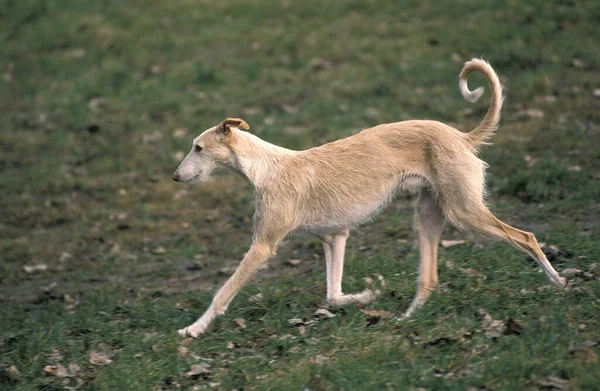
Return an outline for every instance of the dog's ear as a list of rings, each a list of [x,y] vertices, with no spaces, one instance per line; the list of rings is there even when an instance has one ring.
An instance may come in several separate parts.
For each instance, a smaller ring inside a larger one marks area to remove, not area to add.
[[[248,124],[243,120],[239,118],[227,118],[218,125],[217,130],[218,133],[224,136],[228,135],[231,127],[233,127],[245,130],[249,130],[250,128]]]

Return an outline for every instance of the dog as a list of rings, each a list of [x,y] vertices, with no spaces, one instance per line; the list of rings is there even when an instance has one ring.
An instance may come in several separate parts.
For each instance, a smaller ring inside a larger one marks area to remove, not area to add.
[[[251,184],[255,197],[252,244],[235,272],[218,291],[208,309],[196,322],[178,331],[181,336],[195,338],[206,332],[217,316],[224,313],[234,296],[257,270],[275,254],[280,243],[290,232],[302,231],[315,235],[322,240],[327,268],[327,303],[333,307],[355,303],[364,304],[375,300],[380,291],[370,289],[354,294],[342,293],[342,280],[345,246],[350,230],[368,221],[391,201],[399,188],[418,194],[415,209],[414,225],[419,244],[420,262],[417,293],[403,317],[409,317],[425,303],[438,282],[437,258],[439,242],[445,220],[462,230],[469,230],[504,241],[534,258],[552,283],[565,290],[568,282],[556,272],[540,248],[533,234],[516,229],[497,219],[484,204],[486,163],[478,158],[478,151],[487,142],[497,129],[503,101],[502,86],[493,68],[480,58],[465,63],[459,77],[459,90],[468,102],[476,102],[484,92],[483,86],[470,92],[466,78],[473,71],[481,72],[487,79],[491,94],[491,104],[481,123],[469,133],[464,133],[442,123],[428,120],[414,120],[380,125],[362,131],[355,135],[303,151],[295,151],[271,144],[248,132],[250,126],[240,118],[228,118],[194,138],[192,149],[171,177],[178,182],[204,182],[215,168],[226,167],[240,174]]]

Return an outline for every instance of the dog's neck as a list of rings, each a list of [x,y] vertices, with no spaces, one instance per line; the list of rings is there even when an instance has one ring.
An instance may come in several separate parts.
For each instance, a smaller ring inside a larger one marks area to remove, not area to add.
[[[237,171],[251,183],[255,189],[259,190],[269,181],[271,177],[277,170],[277,166],[281,165],[283,161],[298,152],[291,150],[269,143],[250,133],[239,130],[235,132],[235,141],[231,146],[237,160],[237,164],[232,168]]]

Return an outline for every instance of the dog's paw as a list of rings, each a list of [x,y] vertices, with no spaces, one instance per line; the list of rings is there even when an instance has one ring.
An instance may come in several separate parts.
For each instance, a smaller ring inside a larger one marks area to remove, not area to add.
[[[553,283],[567,292],[571,290],[572,286],[571,281],[567,278],[561,276],[552,281]]]
[[[206,332],[206,328],[202,328],[190,326],[184,328],[177,331],[179,335],[183,338],[189,338],[187,337],[197,338]]]

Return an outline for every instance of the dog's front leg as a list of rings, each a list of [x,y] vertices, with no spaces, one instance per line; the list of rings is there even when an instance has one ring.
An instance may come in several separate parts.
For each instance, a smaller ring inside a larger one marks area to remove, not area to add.
[[[209,327],[218,315],[222,315],[235,295],[248,280],[259,268],[263,264],[275,253],[274,246],[263,243],[253,243],[250,249],[247,253],[235,272],[217,293],[214,298],[211,305],[199,319],[191,325],[177,332],[183,337],[191,336],[195,338],[201,334],[205,333]]]
[[[380,291],[376,290],[370,290],[368,289],[356,294],[342,294],[342,280],[346,240],[349,234],[347,230],[339,234],[333,235],[329,235],[323,238],[323,244],[325,252],[327,271],[327,301],[330,306],[340,306],[355,303],[362,304],[366,304],[375,300]]]

